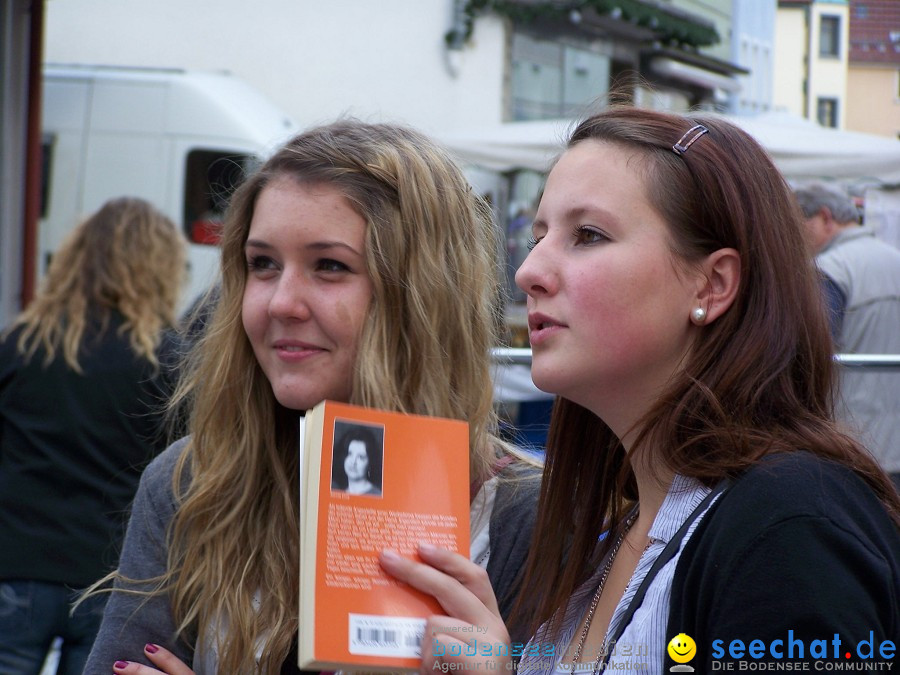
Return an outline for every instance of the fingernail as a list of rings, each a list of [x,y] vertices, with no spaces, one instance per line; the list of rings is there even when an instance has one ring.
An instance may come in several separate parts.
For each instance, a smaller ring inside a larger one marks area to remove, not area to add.
[[[149,643],[145,645],[145,651],[151,654],[152,654],[156,653],[159,649],[160,648],[156,645],[151,643]]]
[[[384,549],[381,553],[383,559],[387,561],[399,561],[400,557],[398,553],[394,551],[389,549]]]
[[[420,552],[429,553],[433,553],[437,551],[437,547],[432,544],[428,542],[419,542],[418,547]]]
[[[116,661],[114,665],[114,668],[119,669],[123,669],[129,666],[131,662],[120,661]]]

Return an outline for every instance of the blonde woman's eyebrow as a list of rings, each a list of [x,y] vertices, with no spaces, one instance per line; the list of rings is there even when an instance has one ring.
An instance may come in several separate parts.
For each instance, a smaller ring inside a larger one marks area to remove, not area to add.
[[[354,247],[346,242],[338,240],[326,240],[324,241],[314,242],[307,245],[304,247],[310,250],[320,251],[333,249],[334,248],[340,248],[345,249],[357,256],[362,257],[363,254]]]
[[[357,256],[362,257],[363,254],[351,245],[343,241],[337,240],[325,240],[306,244],[303,248],[314,251],[325,251],[337,248],[341,248],[346,250]],[[245,249],[251,248],[265,250],[273,250],[275,246],[265,241],[256,239],[248,239],[245,244]]]
[[[252,239],[248,239],[245,243],[244,248],[255,248],[268,250],[274,248],[271,244],[261,240]]]

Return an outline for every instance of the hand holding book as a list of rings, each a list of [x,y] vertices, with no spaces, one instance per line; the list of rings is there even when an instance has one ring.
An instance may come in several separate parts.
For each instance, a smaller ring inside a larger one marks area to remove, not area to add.
[[[417,546],[424,542],[469,555],[469,426],[462,421],[393,412],[326,401],[306,413],[302,437],[300,485],[300,578],[298,664],[303,669],[390,671],[418,669],[427,617],[442,610],[434,597],[387,575],[379,564],[379,552],[389,549],[411,560],[417,556]],[[485,574],[479,569],[485,588],[490,588]]]
[[[421,673],[456,670],[511,672],[513,668],[510,656],[510,638],[500,615],[496,599],[485,570],[461,555],[427,544],[418,546],[418,554],[425,564],[398,555],[392,551],[383,551],[379,559],[382,566],[390,575],[435,598],[447,614],[446,616],[430,616],[427,622],[421,647],[422,651]]]

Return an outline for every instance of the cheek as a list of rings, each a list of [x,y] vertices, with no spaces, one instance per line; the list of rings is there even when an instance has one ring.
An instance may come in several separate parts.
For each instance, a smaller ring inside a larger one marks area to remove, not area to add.
[[[604,335],[615,336],[617,332],[625,330],[639,319],[639,305],[644,294],[641,286],[632,274],[619,272],[610,264],[598,272],[584,274],[574,280],[572,287],[576,291],[573,297],[574,318],[581,317],[588,325],[588,329],[599,337]]]
[[[343,302],[338,302],[335,306],[335,319],[338,325],[350,325],[357,323],[358,319],[351,312],[348,308],[347,303]]]
[[[243,297],[241,315],[242,323],[246,334],[252,342],[260,337],[265,328],[265,317],[266,315],[265,306],[257,294],[255,294],[251,288],[246,289]]]
[[[352,297],[346,297],[334,302],[332,314],[332,324],[342,337],[342,342],[355,352],[358,344],[367,315],[370,298],[368,291],[364,294],[358,293]]]
[[[615,274],[602,278],[594,278],[590,284],[582,284],[577,304],[586,320],[587,338],[597,351],[622,357],[660,348],[681,325],[687,326],[687,315],[681,316],[678,308],[681,302],[677,279],[659,266],[663,263],[647,261],[637,267],[631,267],[629,273]]]

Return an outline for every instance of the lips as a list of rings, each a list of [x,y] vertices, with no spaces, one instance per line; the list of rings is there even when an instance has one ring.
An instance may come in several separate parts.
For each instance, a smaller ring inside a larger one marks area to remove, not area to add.
[[[542,313],[529,313],[528,320],[529,330],[533,331],[551,327],[554,326],[562,326],[562,323]]]
[[[291,361],[299,361],[327,351],[327,350],[314,344],[296,340],[280,339],[272,343],[272,347],[281,360]]]
[[[542,313],[535,312],[528,315],[529,337],[532,347],[539,345],[548,339],[554,334],[560,330],[567,328],[566,324]]]

